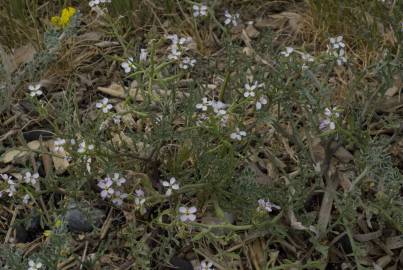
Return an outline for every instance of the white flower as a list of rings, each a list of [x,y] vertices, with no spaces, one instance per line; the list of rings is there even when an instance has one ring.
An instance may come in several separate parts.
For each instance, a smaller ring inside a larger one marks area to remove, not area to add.
[[[41,268],[43,267],[41,266],[43,266],[41,262],[34,262],[33,260],[29,260],[28,264],[29,268],[26,270],[37,270]]]
[[[118,186],[120,186],[126,182],[126,179],[124,177],[120,177],[119,173],[114,173],[114,175],[112,179],[116,184]]]
[[[142,62],[146,62],[147,60],[148,53],[147,49],[141,49],[140,52],[139,60]]]
[[[178,36],[175,34],[171,35],[166,35],[166,38],[170,40],[171,40],[172,44],[177,44],[178,42]]]
[[[186,45],[190,44],[193,40],[192,37],[181,37],[178,42],[180,45]]]
[[[180,68],[185,69],[189,69],[190,67],[194,67],[194,66],[196,62],[196,60],[194,59],[189,58],[191,57],[185,57],[179,65]]]
[[[44,93],[41,90],[41,84],[37,84],[33,85],[32,84],[28,86],[28,88],[30,91],[30,96],[32,97],[36,96],[40,96]]]
[[[290,47],[286,47],[286,50],[279,53],[282,55],[286,57],[289,57],[291,53],[295,52],[294,51],[294,48]]]
[[[136,69],[136,65],[135,67],[133,57],[129,57],[126,61],[121,64],[121,67],[124,69],[125,73],[129,73],[133,70],[134,72]]]
[[[24,176],[24,182],[28,184],[35,185],[37,183],[39,176],[39,174],[37,173],[31,174],[30,172],[26,172]]]
[[[231,139],[241,141],[243,136],[244,137],[246,136],[246,132],[244,131],[242,131],[238,128],[236,128],[236,132],[230,134],[230,137]]]
[[[23,198],[23,204],[28,204],[30,199],[30,198],[29,194],[25,194]]]
[[[268,200],[267,201],[264,199],[259,199],[258,202],[258,210],[261,211],[265,211],[269,212],[269,213],[273,211],[273,208],[278,210],[282,208],[281,207],[277,205],[272,203]]]
[[[241,16],[237,13],[233,15],[232,15],[227,11],[229,10],[226,10],[224,15],[225,17],[225,22],[224,20],[225,25],[227,25],[231,23],[232,23],[233,26],[237,26],[238,24],[239,16]]]
[[[167,190],[165,194],[166,196],[170,196],[171,195],[173,190],[179,190],[179,185],[176,181],[176,179],[175,177],[171,177],[169,181],[162,181],[162,185],[167,188]]]
[[[79,147],[77,151],[79,153],[84,153],[88,151],[88,150],[92,151],[94,149],[94,145],[91,144],[87,146],[86,142],[84,141],[82,141],[79,145]]]
[[[213,103],[206,98],[208,97],[203,97],[202,99],[202,103],[196,104],[196,108],[203,111],[207,111],[208,107],[209,106]]]
[[[258,83],[256,80],[253,85],[251,85],[248,83],[247,82],[244,86],[244,97],[249,97],[249,96],[253,97],[255,96],[255,92],[254,91],[258,88],[262,87],[264,86],[263,82],[262,84],[258,84]]]
[[[260,110],[264,104],[265,105],[266,105],[268,101],[267,100],[266,96],[261,96],[257,102],[256,103],[256,110]]]
[[[181,206],[180,208],[179,206],[180,219],[182,222],[193,221],[197,218],[196,217],[195,213],[197,212],[197,208],[193,206],[191,207]]]
[[[301,56],[302,59],[307,62],[314,62],[314,57],[312,56],[308,53],[302,53]]]
[[[211,103],[211,105],[213,109],[214,112],[219,116],[221,116],[226,114],[226,110],[225,109],[227,106],[228,105],[220,101],[214,101],[214,99]]]
[[[193,13],[194,17],[205,16],[207,15],[207,6],[203,4],[199,5],[195,4],[193,6]]]
[[[341,36],[336,36],[338,37],[334,37],[330,38],[330,41],[331,45],[333,48],[334,49],[344,48],[345,46],[344,42],[343,41],[343,37]]]
[[[100,4],[100,0],[91,0],[93,1],[89,1],[89,6],[92,7],[93,7]]]
[[[100,102],[96,103],[96,107],[102,110],[103,113],[107,113],[113,108],[112,104],[109,104],[109,99],[107,98],[103,98]]]
[[[92,7],[96,6],[103,3],[111,3],[112,0],[93,0],[89,1],[89,6]]]
[[[209,261],[205,260],[203,260],[202,262],[201,260],[200,266],[196,269],[199,270],[214,270],[215,268],[213,267],[213,263]]]
[[[61,138],[57,138],[54,142],[54,151],[59,152],[65,151],[64,150],[63,145],[65,145],[66,141],[66,140]]]

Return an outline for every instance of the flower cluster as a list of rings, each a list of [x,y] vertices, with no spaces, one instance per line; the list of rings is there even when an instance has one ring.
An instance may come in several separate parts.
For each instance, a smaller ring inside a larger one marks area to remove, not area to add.
[[[78,146],[77,152],[80,154],[82,154],[82,157],[86,165],[86,168],[89,173],[91,170],[91,164],[92,160],[90,156],[91,153],[94,149],[94,145],[92,144],[88,144],[83,140]],[[75,144],[75,142],[76,141],[72,140],[72,144]]]
[[[340,114],[338,113],[336,108],[325,108],[324,114],[325,116],[325,118],[320,121],[319,129],[322,130],[333,130],[337,127],[336,126],[335,122],[338,117],[339,119]]]
[[[345,52],[345,44],[343,41],[343,37],[341,36],[336,36],[338,37],[333,37],[329,39],[330,41],[330,45],[327,47],[329,48],[329,52],[335,57],[336,57],[337,64],[340,66],[347,62],[347,60]]]
[[[60,16],[54,16],[51,18],[51,22],[54,26],[62,28],[66,27],[70,23],[71,19],[77,12],[78,11],[74,8],[72,7],[68,7],[63,9]]]
[[[215,115],[220,118],[220,122],[221,126],[226,126],[227,121],[228,117],[226,109],[229,106],[221,101],[211,100],[210,101],[207,97],[203,97],[205,98],[202,98],[202,103],[200,103],[196,104],[196,109],[197,109],[203,113],[199,115],[199,122],[198,120],[199,125],[202,121],[209,119],[205,113],[206,112],[207,112],[209,107],[211,107]]]
[[[258,209],[256,209],[260,212],[267,212],[269,213],[273,211],[273,209],[277,209],[280,210],[281,208],[281,207],[273,203],[268,200],[263,199],[259,199],[258,202]]]
[[[168,35],[165,37],[171,41],[171,45],[169,47],[170,52],[168,55],[168,59],[171,60],[179,60],[180,62],[179,67],[183,69],[188,69],[194,66],[196,62],[196,60],[191,58],[187,56],[182,58],[183,54],[188,50],[189,50],[189,46],[191,43],[193,39],[190,37],[179,37],[175,34],[171,35]]]
[[[126,181],[125,177],[121,177],[118,173],[114,173],[112,178],[108,174],[104,179],[98,180],[98,187],[101,188],[100,196],[104,199],[111,199],[113,204],[117,205],[118,206],[122,205],[124,199],[128,197],[128,194],[123,192],[120,190],[122,186]]]

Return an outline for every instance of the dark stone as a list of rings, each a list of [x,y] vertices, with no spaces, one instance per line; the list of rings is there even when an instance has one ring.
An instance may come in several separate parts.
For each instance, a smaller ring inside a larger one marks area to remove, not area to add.
[[[194,269],[191,263],[188,261],[184,259],[177,257],[172,257],[172,260],[171,258],[170,262],[172,265],[174,267],[170,269],[187,270],[192,270]]]
[[[16,242],[19,243],[26,243],[34,241],[35,239],[43,233],[44,229],[45,228],[42,228],[39,215],[35,215],[24,221],[20,222],[15,225],[16,235]]]

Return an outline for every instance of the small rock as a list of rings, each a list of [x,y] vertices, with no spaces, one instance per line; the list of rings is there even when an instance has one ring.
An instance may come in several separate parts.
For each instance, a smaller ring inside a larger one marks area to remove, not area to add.
[[[75,203],[71,203],[68,208],[69,208],[66,213],[64,217],[67,224],[68,229],[73,232],[88,232],[92,231],[94,227],[98,227],[103,223],[101,222],[105,215],[104,211],[96,208],[88,207],[84,207],[80,206]]]

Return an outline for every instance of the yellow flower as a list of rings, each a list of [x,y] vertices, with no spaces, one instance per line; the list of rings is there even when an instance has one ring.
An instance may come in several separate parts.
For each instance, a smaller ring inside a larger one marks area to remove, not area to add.
[[[49,237],[54,233],[50,230],[45,230],[43,234],[47,239]]]
[[[59,16],[53,16],[51,19],[51,23],[56,26],[59,27],[63,28],[69,24],[71,19],[76,13],[77,12],[75,8],[71,7],[67,7],[62,10],[60,18]]]

